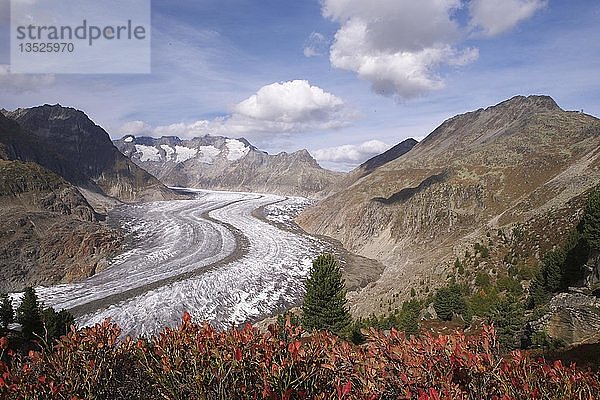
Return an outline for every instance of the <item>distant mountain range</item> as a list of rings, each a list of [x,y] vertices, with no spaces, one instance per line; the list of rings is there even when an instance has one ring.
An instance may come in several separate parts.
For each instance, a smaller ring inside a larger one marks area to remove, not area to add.
[[[312,197],[322,197],[330,193],[344,174],[322,169],[306,150],[272,155],[259,150],[244,139],[234,139],[218,136],[206,136],[185,140],[175,137],[167,137],[155,138],[128,135],[114,142],[115,146],[135,163],[169,186],[188,187],[222,190],[261,192]]]

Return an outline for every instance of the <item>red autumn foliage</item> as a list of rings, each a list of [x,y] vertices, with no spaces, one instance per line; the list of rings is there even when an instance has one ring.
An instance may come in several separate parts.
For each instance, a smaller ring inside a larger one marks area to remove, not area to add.
[[[244,329],[221,332],[206,324],[194,324],[187,315],[178,329],[167,329],[152,339],[119,340],[120,329],[108,321],[90,328],[70,331],[51,351],[33,352],[25,357],[0,353],[7,362],[0,362],[0,398],[115,399],[353,399],[416,399],[420,400],[463,399],[509,400],[514,399],[577,399],[591,400],[600,398],[598,375],[556,362],[551,365],[517,351],[503,358],[499,352],[493,327],[484,327],[481,336],[468,337],[459,332],[447,336],[408,338],[394,330],[387,334],[371,330],[366,345],[356,346],[325,332],[302,338],[302,329],[288,324],[283,328],[271,325],[265,334],[248,325]]]

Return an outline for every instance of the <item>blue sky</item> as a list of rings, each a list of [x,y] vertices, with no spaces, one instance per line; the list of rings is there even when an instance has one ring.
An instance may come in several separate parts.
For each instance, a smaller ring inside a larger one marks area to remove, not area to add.
[[[588,114],[600,115],[600,1],[517,0],[445,0],[441,1],[375,0],[368,2],[360,0],[284,1],[278,0],[152,1],[152,74],[142,75],[17,75],[9,73],[7,0],[0,0],[0,33],[4,40],[0,44],[0,106],[8,109],[54,103],[80,108],[116,138],[126,133],[154,135],[175,134],[186,137],[209,133],[245,137],[268,152],[293,151],[306,147],[325,167],[346,170],[408,137],[422,138],[450,116],[498,103],[517,94],[549,94],[565,109],[584,109]]]

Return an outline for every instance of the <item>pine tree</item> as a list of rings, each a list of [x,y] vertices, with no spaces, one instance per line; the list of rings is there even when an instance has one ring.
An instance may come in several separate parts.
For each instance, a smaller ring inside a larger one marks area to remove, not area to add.
[[[307,330],[326,330],[339,335],[345,333],[351,322],[351,318],[346,306],[346,291],[340,268],[333,255],[327,254],[319,256],[313,263],[309,276],[305,284],[306,292],[302,309],[303,313],[302,318],[302,325]]]
[[[34,339],[34,335],[43,336],[43,326],[38,303],[37,297],[33,288],[29,287],[26,289],[20,305],[17,309],[16,316],[16,321],[21,324],[23,337],[28,340]]]
[[[596,252],[600,252],[600,190],[594,190],[589,194],[586,205],[583,219],[582,230],[583,236],[592,251]]]
[[[0,294],[0,325],[3,329],[7,329],[10,323],[14,322],[14,313],[12,305],[12,302],[10,298],[7,294]]]
[[[451,320],[454,314],[459,314],[465,316],[467,311],[467,305],[464,299],[461,287],[457,285],[452,285],[440,289],[436,294],[434,300],[434,308],[439,318],[447,321]]]
[[[499,301],[492,310],[491,318],[496,328],[501,345],[506,350],[517,348],[519,345],[518,334],[522,329],[524,325],[524,311],[520,301],[516,296],[508,295],[507,297]]]
[[[545,288],[548,293],[554,293],[560,290],[563,278],[563,272],[566,259],[566,252],[560,247],[546,253],[543,259],[542,270]]]

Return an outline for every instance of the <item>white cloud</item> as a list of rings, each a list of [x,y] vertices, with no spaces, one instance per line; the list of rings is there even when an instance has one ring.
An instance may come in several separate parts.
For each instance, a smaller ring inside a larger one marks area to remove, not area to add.
[[[190,123],[185,123],[181,122],[168,125],[154,127],[143,121],[131,121],[124,124],[119,128],[118,133],[122,136],[126,135],[158,137],[165,136],[177,136],[181,138],[189,138],[199,136],[203,136],[210,133],[214,133],[214,130],[219,127],[218,121],[213,121],[201,120]]]
[[[237,104],[234,109],[237,114],[251,119],[287,123],[301,123],[311,121],[324,121],[332,118],[344,104],[341,99],[316,86],[311,86],[306,80],[296,80],[279,83],[275,83],[261,87],[256,94]]]
[[[231,115],[210,120],[201,120],[190,123],[179,123],[151,128],[141,121],[134,121],[124,124],[120,130],[120,134],[129,134],[122,128],[137,129],[142,133],[152,136],[177,136],[185,138],[209,134],[232,137],[263,138],[302,132],[335,129],[349,125],[356,117],[356,113],[344,104],[342,99],[316,86],[312,86],[306,80],[295,80],[266,85],[261,88],[253,95],[235,105]]]
[[[161,126],[157,127],[153,130],[153,136],[170,136],[189,137],[202,136],[208,133],[207,128],[208,130],[212,122],[204,120],[200,120],[192,123],[177,123],[165,126]]]
[[[546,0],[424,0],[417,1],[409,0],[322,0],[322,12],[325,17],[340,24],[330,51],[331,66],[354,72],[362,79],[370,82],[374,91],[380,94],[404,98],[411,98],[445,86],[444,78],[438,73],[445,66],[461,66],[474,62],[479,56],[478,49],[459,45],[474,30],[482,30],[485,36],[491,36],[511,29],[518,23],[530,17],[546,4]],[[468,4],[471,18],[467,26],[461,26],[454,14]]]
[[[321,162],[330,162],[344,164],[357,165],[367,160],[388,150],[391,146],[379,140],[371,140],[357,145],[353,144],[349,144],[326,148],[316,150],[312,152],[315,159]]]
[[[131,121],[124,124],[119,128],[119,132],[123,135],[145,135],[150,133],[152,128],[149,125],[142,121],[137,120],[135,121]]]
[[[520,22],[531,17],[538,11],[544,8],[547,4],[547,0],[504,0],[500,1],[494,0],[471,0],[469,7],[469,11],[471,16],[471,27],[482,32],[484,36],[495,36],[508,31],[513,28]]]
[[[306,41],[304,45],[303,53],[305,57],[309,57],[320,56],[326,54],[329,44],[328,40],[326,39],[324,35],[318,32],[312,32],[308,39]]]
[[[54,85],[56,79],[54,74],[14,74],[10,72],[10,66],[5,64],[0,64],[0,91],[4,91],[17,93],[30,92],[34,92],[40,90],[41,88]]]
[[[414,97],[433,89],[438,89],[444,86],[443,80],[436,72],[436,68],[443,65],[463,65],[473,61],[479,56],[475,48],[458,49],[453,45],[462,35],[460,27],[451,15],[461,6],[460,0],[422,0],[417,2],[410,0],[376,0],[368,2],[361,0],[323,0],[323,15],[341,24],[331,48],[330,61],[334,67],[355,72],[361,78],[371,83],[373,89],[378,93],[388,95],[395,95],[406,98]]]

